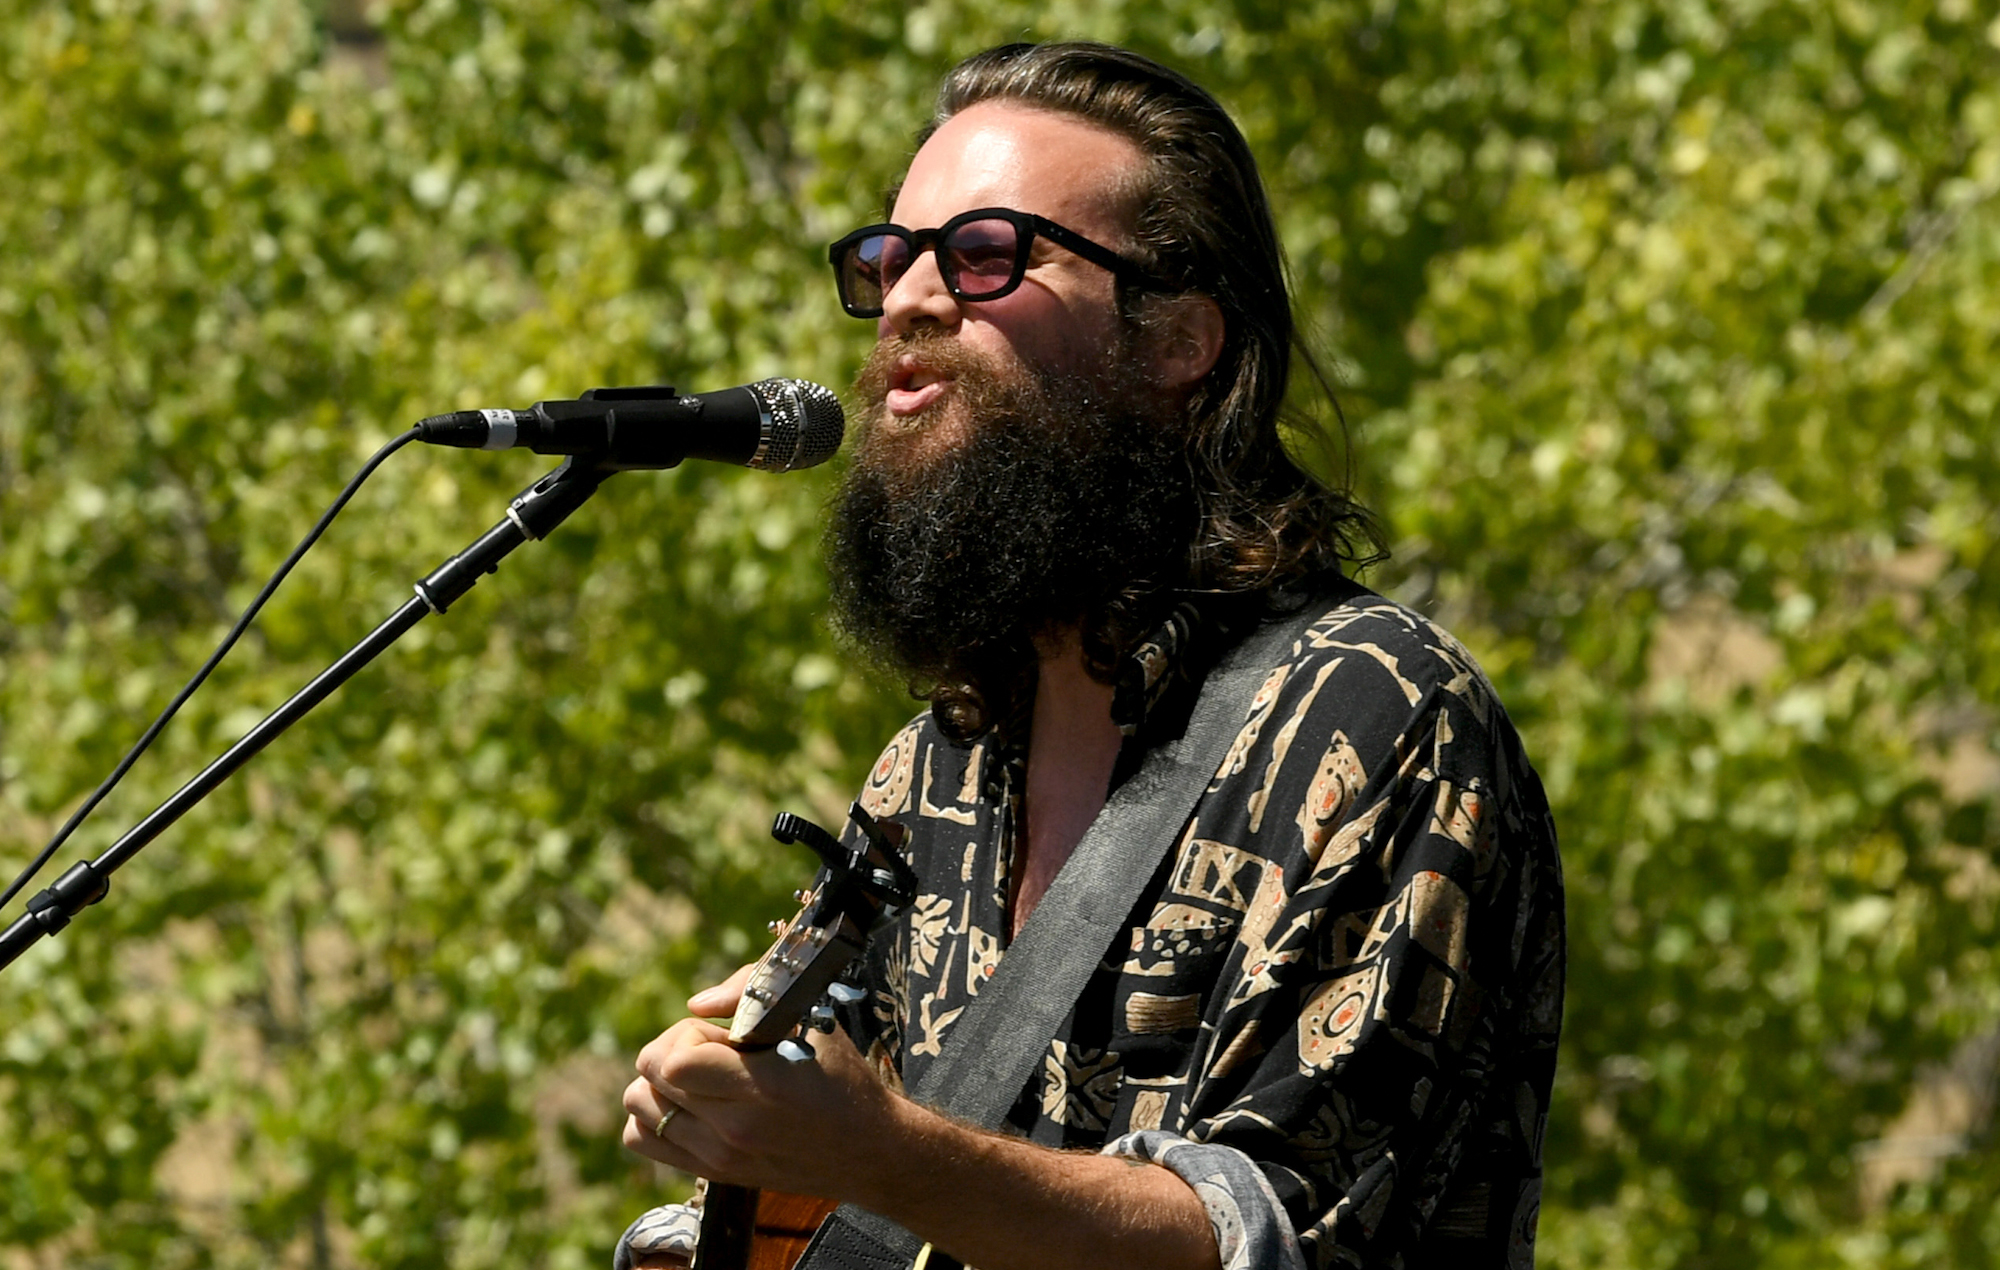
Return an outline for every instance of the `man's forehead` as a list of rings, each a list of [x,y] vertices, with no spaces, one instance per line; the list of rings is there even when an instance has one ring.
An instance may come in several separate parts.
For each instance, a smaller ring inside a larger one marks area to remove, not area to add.
[[[1006,101],[988,101],[966,108],[943,123],[925,141],[889,200],[892,218],[914,228],[934,226],[958,212],[988,205],[1036,213],[1070,225],[1084,232],[1129,224],[1145,160],[1137,145],[1122,134],[1077,116]]]

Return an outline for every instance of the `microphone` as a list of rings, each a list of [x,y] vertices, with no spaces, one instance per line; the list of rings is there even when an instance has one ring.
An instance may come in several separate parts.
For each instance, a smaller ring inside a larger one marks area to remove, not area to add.
[[[543,401],[526,410],[494,409],[459,411],[425,418],[416,425],[420,440],[439,445],[492,450],[520,447],[542,454],[587,457],[615,470],[672,468],[687,458],[708,459],[777,472],[815,466],[836,452],[844,436],[844,413],[834,393],[821,385],[800,379],[776,378],[706,393],[681,395],[673,387],[596,388],[576,399]]]

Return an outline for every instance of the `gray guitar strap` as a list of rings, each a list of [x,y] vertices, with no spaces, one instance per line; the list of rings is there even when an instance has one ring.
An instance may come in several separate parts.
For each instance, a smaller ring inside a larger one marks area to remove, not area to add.
[[[1183,735],[1153,748],[1108,800],[976,997],[954,1024],[939,1055],[910,1094],[918,1100],[959,1119],[991,1129],[1002,1123],[1165,856],[1174,845],[1250,713],[1252,700],[1271,669],[1287,657],[1302,625],[1293,614],[1260,626],[1225,656],[1204,682]],[[896,1224],[853,1205],[843,1205],[824,1223],[794,1270],[907,1270],[926,1245]],[[956,1260],[934,1252],[927,1259],[928,1270],[957,1267]]]

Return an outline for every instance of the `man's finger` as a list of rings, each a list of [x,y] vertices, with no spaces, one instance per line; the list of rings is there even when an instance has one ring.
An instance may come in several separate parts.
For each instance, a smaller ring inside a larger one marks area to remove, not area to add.
[[[628,1083],[622,1099],[622,1105],[634,1123],[653,1132],[654,1136],[664,1139],[673,1119],[685,1113],[685,1105],[675,1101],[671,1094],[660,1089],[643,1076]]]
[[[697,1176],[704,1175],[704,1164],[692,1154],[672,1140],[673,1125],[669,1124],[669,1136],[665,1138],[654,1135],[650,1123],[642,1124],[639,1116],[633,1115],[628,1117],[622,1133],[622,1143],[625,1148],[637,1154]]]
[[[630,1151],[690,1174],[715,1180],[756,1185],[748,1176],[759,1157],[757,1153],[729,1140],[714,1126],[686,1110],[669,1116],[663,1133],[654,1132],[660,1118],[647,1104],[644,1111],[628,1115],[622,1134],[622,1144]]]
[[[666,1098],[682,1105],[692,1100],[736,1101],[755,1096],[764,1081],[750,1072],[749,1061],[763,1057],[760,1053],[743,1051],[728,1043],[726,1031],[702,1020],[683,1020],[642,1050],[635,1065],[639,1077]]]
[[[642,1074],[656,1079],[676,1064],[678,1055],[706,1044],[715,1043],[727,1044],[727,1031],[712,1023],[698,1019],[685,1019],[675,1024],[643,1047],[635,1061],[635,1069]]]
[[[739,1005],[742,992],[754,968],[754,962],[742,966],[724,982],[701,990],[688,999],[687,1005],[691,1012],[702,1018],[723,1018],[733,1015]]]

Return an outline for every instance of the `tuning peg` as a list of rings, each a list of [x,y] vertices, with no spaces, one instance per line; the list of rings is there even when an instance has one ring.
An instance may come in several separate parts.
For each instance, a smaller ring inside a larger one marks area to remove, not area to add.
[[[775,1048],[778,1055],[787,1062],[796,1063],[813,1062],[817,1058],[812,1049],[795,1039],[787,1038],[777,1043]]]
[[[846,864],[847,853],[833,836],[820,826],[791,813],[785,812],[777,814],[770,833],[775,840],[785,843],[800,843],[812,850],[831,868],[839,869]]]
[[[831,1033],[835,1026],[835,1020],[832,1008],[823,1003],[814,1006],[809,1012],[806,1024],[814,1030]]]
[[[857,1004],[866,998],[868,992],[860,986],[836,980],[828,985],[826,992],[827,996],[837,1003],[845,1006]]]

